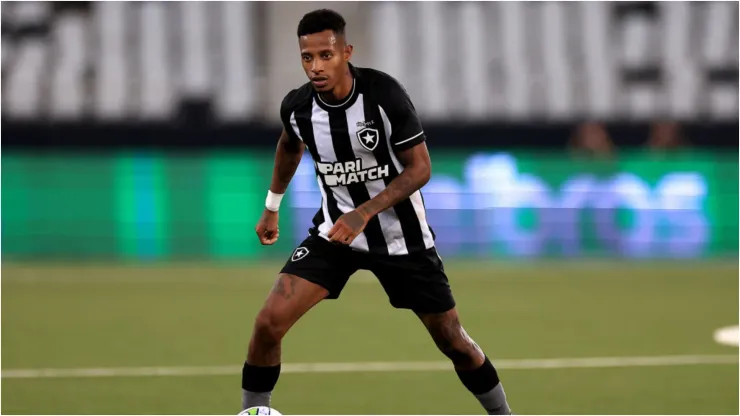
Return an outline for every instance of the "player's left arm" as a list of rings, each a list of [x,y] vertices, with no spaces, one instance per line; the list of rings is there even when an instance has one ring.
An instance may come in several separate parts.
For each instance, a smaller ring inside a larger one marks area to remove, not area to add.
[[[431,161],[425,142],[425,136],[419,119],[408,95],[402,87],[394,81],[389,87],[389,92],[384,110],[387,114],[392,127],[391,142],[392,150],[403,167],[400,174],[389,183],[385,189],[376,196],[340,218],[328,234],[330,240],[345,244],[350,244],[354,238],[362,232],[370,219],[374,216],[408,198],[415,192],[420,189],[429,181],[431,174]]]
[[[381,212],[394,206],[400,202],[408,198],[415,192],[420,189],[429,181],[431,174],[431,160],[425,143],[422,142],[408,149],[396,152],[396,156],[405,169],[381,192],[376,197],[371,199],[357,208],[358,212],[367,219],[371,218]]]

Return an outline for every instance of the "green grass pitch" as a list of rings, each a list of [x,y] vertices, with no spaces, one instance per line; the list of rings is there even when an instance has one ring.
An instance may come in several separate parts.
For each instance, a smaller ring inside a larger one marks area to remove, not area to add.
[[[2,370],[14,369],[215,366],[240,366],[244,358],[253,319],[270,288],[279,264],[224,265],[183,263],[151,266],[91,265],[2,265]],[[738,324],[738,270],[736,262],[621,262],[593,261],[510,263],[448,261],[447,267],[464,327],[493,360],[596,357],[629,357],[683,355],[737,355],[738,348],[716,344],[711,337],[716,328]],[[500,374],[514,411],[519,414],[738,414],[738,363],[716,364],[572,368],[500,369]],[[240,373],[179,376],[27,378],[2,378],[2,414],[236,414],[240,409]],[[353,277],[339,300],[321,303],[291,330],[284,342],[284,363],[335,363],[444,361],[423,328],[411,312],[393,309],[373,276],[361,272]],[[451,371],[388,371],[382,372],[284,373],[273,395],[273,406],[286,414],[481,414],[480,408]]]

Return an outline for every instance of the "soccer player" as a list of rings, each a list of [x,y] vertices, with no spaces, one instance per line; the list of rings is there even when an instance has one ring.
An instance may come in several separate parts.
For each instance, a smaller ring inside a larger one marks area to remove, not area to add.
[[[321,300],[338,298],[349,277],[359,269],[369,270],[376,275],[394,307],[413,311],[426,327],[437,346],[452,362],[461,382],[479,401],[488,414],[511,414],[505,394],[494,366],[461,326],[455,303],[441,259],[435,249],[433,232],[427,223],[420,189],[430,178],[431,164],[422,127],[407,92],[394,78],[377,70],[355,67],[349,63],[354,48],[345,40],[345,20],[337,12],[323,9],[306,14],[299,23],[297,32],[303,68],[310,81],[287,94],[281,105],[280,114],[284,128],[278,142],[272,179],[263,214],[255,228],[262,245],[272,245],[278,238],[278,207],[306,147],[313,158],[322,195],[322,204],[315,217],[309,235],[292,253],[256,318],[242,377],[242,407],[269,406],[272,391],[279,379],[281,359],[281,340],[298,319]]]

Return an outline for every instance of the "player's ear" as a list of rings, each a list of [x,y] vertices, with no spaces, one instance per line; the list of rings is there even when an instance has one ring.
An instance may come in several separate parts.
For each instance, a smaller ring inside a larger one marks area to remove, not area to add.
[[[349,61],[352,55],[353,51],[353,45],[349,44],[347,45],[345,45],[344,52],[344,59],[347,61]]]

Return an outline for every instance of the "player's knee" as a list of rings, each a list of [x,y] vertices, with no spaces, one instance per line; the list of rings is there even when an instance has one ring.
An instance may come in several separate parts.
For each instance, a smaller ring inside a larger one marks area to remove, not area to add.
[[[436,344],[440,351],[454,363],[456,367],[468,367],[477,361],[477,355],[478,355],[475,344],[467,337],[457,336],[458,337],[453,337],[436,340]]]
[[[287,332],[288,325],[282,321],[277,313],[273,310],[269,308],[263,308],[258,314],[255,321],[253,333],[255,341],[262,344],[276,344],[280,342]]]
[[[457,318],[451,319],[445,316],[437,320],[428,320],[427,325],[431,335],[438,349],[454,363],[457,368],[462,368],[473,367],[482,360],[482,352],[479,348],[462,327]]]

